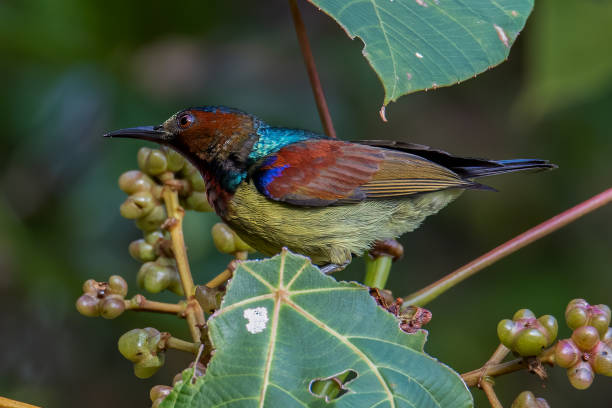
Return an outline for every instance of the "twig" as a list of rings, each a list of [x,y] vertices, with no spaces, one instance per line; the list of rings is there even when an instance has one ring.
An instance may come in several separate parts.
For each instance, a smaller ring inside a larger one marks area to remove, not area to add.
[[[199,350],[203,347],[203,344],[198,343],[194,343],[183,340],[170,336],[165,341],[165,348],[178,350],[194,354],[197,354]]]
[[[2,397],[0,395],[0,408],[40,408],[40,407],[21,402]]]
[[[182,228],[182,222],[184,215],[184,210],[180,207],[178,199],[178,193],[168,186],[165,186],[162,193],[168,214],[168,219],[164,226],[170,231],[172,242],[172,247],[177,266],[182,286],[185,294],[188,298],[194,294],[194,285],[187,257]]]
[[[486,379],[481,383],[481,387],[485,393],[490,403],[492,408],[503,408],[502,404],[501,403],[497,397],[495,392],[493,388],[493,384],[487,379]]]
[[[404,298],[404,305],[414,305],[423,306],[457,284],[497,261],[509,255],[523,247],[541,238],[612,201],[612,187],[601,193],[528,230],[451,273],[434,283]]]
[[[365,255],[366,271],[363,284],[369,287],[383,289],[385,286],[388,279],[393,259],[390,255],[381,255],[375,258]]]
[[[306,32],[296,0],[289,0],[292,15],[298,39],[308,74],[322,124],[326,135],[332,138],[336,138],[336,135],[324,94],[316,68],[314,60]]]
[[[179,315],[182,315],[186,308],[186,304],[184,302],[182,303],[175,304],[153,301],[146,299],[142,294],[137,294],[131,299],[125,301],[126,308],[127,310],[142,311],[146,311]]]
[[[483,371],[486,370],[486,375],[489,377],[495,377],[517,371],[528,368],[528,366],[522,358],[520,358],[507,362],[501,363],[486,367],[484,366],[480,368],[461,375],[462,378],[468,387],[473,387],[478,386],[481,381]]]

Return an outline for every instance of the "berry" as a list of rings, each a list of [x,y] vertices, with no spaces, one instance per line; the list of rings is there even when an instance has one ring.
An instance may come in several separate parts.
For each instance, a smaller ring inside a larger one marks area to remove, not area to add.
[[[151,193],[147,191],[139,191],[129,196],[126,200],[120,207],[120,213],[124,218],[133,219],[138,219],[148,214],[156,207],[156,203]]]
[[[528,319],[532,318],[535,319],[536,317],[534,313],[531,310],[527,309],[519,309],[514,315],[512,319],[514,321],[516,321],[522,319]]]
[[[142,378],[147,378],[155,374],[164,363],[165,359],[165,354],[157,349],[161,338],[161,334],[158,330],[149,327],[142,329],[134,329],[121,336],[118,342],[118,347],[120,352],[125,358],[134,363],[134,372],[137,377]]]
[[[89,279],[83,283],[82,289],[84,293],[88,293],[95,294],[100,289],[99,284],[98,282],[93,279]]]
[[[213,211],[213,210],[209,203],[205,192],[194,191],[186,198],[185,203],[188,209],[191,209],[200,212],[209,212]]]
[[[583,326],[578,328],[572,333],[571,338],[572,340],[579,349],[583,351],[588,351],[592,349],[599,341],[599,335],[598,330],[591,326]]]
[[[542,316],[536,319],[532,311],[525,309],[521,309],[515,313],[512,320],[507,319],[500,321],[497,327],[498,336],[502,344],[511,350],[523,356],[534,356],[540,354],[543,349],[552,344],[557,335],[558,327],[557,321],[553,316],[547,315]]]
[[[122,314],[125,310],[125,302],[122,296],[118,295],[109,295],[101,301],[100,306],[101,312],[101,316],[106,319],[113,319],[117,317]]]
[[[253,252],[254,250],[247,244],[232,230],[224,223],[216,223],[213,227],[211,232],[212,234],[214,244],[219,251],[223,253],[233,254],[239,251],[246,251]]]
[[[164,239],[164,233],[160,230],[155,230],[153,231],[147,232],[144,237],[144,239],[147,243],[151,245],[155,245],[160,239]]]
[[[145,174],[140,171],[136,170],[132,170],[124,173],[119,177],[119,182],[118,182],[120,189],[129,195],[142,191],[150,191],[155,183],[152,179]]]
[[[161,149],[166,156],[167,160],[167,170],[171,172],[177,172],[181,170],[185,165],[185,160],[183,156],[179,153],[174,150],[164,146]]]
[[[602,337],[606,332],[610,323],[611,315],[610,308],[606,305],[590,305],[583,299],[573,299],[568,305],[566,309],[565,315],[568,326],[573,330],[583,326],[592,326],[596,328]]]
[[[595,373],[608,376],[612,376],[612,350],[607,344],[603,342],[599,342],[591,352],[591,358],[589,361]]]
[[[567,370],[569,380],[572,386],[577,389],[582,390],[588,388],[592,384],[594,377],[594,373],[591,367],[587,362],[581,361]]]
[[[536,398],[532,392],[528,391],[524,391],[520,394],[519,394],[511,406],[511,408],[550,408],[550,406],[545,399],[541,398]]]
[[[77,299],[76,303],[76,307],[79,313],[85,316],[90,317],[96,317],[100,315],[99,306],[99,299],[86,293]]]
[[[146,290],[152,293],[158,293],[167,288],[170,284],[172,280],[172,271],[169,267],[161,265],[155,262],[146,262],[140,269],[137,276],[138,284]]]
[[[514,341],[512,350],[523,356],[533,356],[538,355],[548,344],[547,336],[537,329],[524,329],[518,333]]]
[[[159,204],[153,207],[151,211],[144,216],[136,220],[136,227],[147,233],[159,229],[161,225],[167,218],[165,207]]]
[[[122,298],[126,296],[128,291],[128,287],[127,283],[121,276],[117,275],[112,275],[108,281],[108,285],[111,293],[118,295]]]
[[[565,339],[558,342],[555,347],[555,363],[563,368],[568,368],[573,366],[579,361],[582,354],[576,345],[569,339]]]
[[[143,262],[154,261],[157,257],[154,246],[148,243],[144,239],[140,239],[135,241],[131,242],[128,248],[130,254],[135,260]]]

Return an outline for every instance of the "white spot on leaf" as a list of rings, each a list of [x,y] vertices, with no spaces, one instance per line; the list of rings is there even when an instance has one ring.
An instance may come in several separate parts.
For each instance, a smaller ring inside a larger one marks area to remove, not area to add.
[[[267,310],[265,307],[258,307],[244,310],[243,315],[248,321],[246,328],[250,333],[254,334],[262,332],[266,328],[268,320],[269,320]]]
[[[423,0],[415,0],[417,4],[423,7],[428,7],[428,4]]]
[[[406,74],[408,80],[411,80],[412,78],[412,74],[408,72]]]
[[[423,55],[421,53],[417,52],[415,54],[417,58],[422,59],[423,57]]]
[[[511,13],[513,17],[517,17],[518,16],[518,12],[514,10],[512,10]]]
[[[500,40],[506,47],[509,47],[509,41],[507,36],[504,30],[499,26],[495,24],[493,25],[497,33]]]

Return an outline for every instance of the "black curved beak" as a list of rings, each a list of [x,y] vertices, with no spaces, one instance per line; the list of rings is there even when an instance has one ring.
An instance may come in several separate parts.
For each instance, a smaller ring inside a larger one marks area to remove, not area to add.
[[[160,126],[144,126],[140,127],[128,128],[118,130],[104,134],[104,137],[113,138],[115,137],[120,138],[129,138],[152,141],[158,143],[168,143],[172,138],[172,134],[168,132]]]

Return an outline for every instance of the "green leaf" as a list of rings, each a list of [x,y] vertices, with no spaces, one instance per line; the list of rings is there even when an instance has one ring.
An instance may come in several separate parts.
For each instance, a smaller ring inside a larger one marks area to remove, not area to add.
[[[236,270],[221,307],[209,320],[209,334],[216,349],[205,374],[193,384],[189,380],[178,383],[161,407],[212,407],[390,407],[472,407],[472,396],[456,372],[422,352],[427,332],[408,334],[401,331],[395,317],[378,306],[365,287],[355,283],[338,282],[322,274],[307,258],[284,251],[281,255],[267,260],[242,263]],[[349,369],[358,376],[346,384],[347,393],[329,402],[309,392],[312,382],[341,374]]]
[[[510,48],[523,27],[533,7],[533,0],[374,0],[308,0],[336,20],[351,38],[360,37],[365,45],[363,53],[379,77],[385,90],[384,106],[408,93],[451,85],[470,78],[500,63],[507,58]]]

